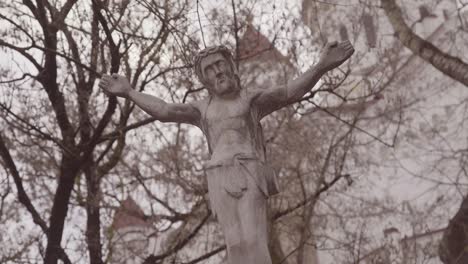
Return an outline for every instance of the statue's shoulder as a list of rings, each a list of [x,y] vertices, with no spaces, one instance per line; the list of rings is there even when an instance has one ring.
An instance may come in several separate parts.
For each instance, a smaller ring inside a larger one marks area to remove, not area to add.
[[[186,104],[190,105],[195,108],[201,112],[202,112],[203,109],[205,109],[209,102],[209,98],[204,98],[204,99],[188,102]]]
[[[246,95],[247,99],[251,102],[251,101],[256,99],[260,94],[261,96],[262,91],[264,91],[264,89],[256,88],[251,88],[247,90],[246,91]]]

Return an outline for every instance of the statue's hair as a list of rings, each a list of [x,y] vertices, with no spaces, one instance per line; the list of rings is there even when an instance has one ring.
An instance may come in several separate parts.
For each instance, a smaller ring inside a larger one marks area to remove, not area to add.
[[[205,58],[210,55],[219,53],[220,54],[226,59],[235,75],[236,76],[238,77],[237,69],[232,55],[230,50],[225,46],[223,45],[218,45],[220,46],[215,46],[206,48],[198,53],[194,58],[194,63],[195,73],[202,84],[205,84],[205,81],[201,67],[201,61]]]

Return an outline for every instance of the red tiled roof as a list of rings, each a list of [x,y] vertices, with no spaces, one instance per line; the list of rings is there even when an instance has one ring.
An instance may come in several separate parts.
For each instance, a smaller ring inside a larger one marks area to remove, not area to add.
[[[239,54],[241,60],[246,60],[253,59],[257,60],[260,58],[263,60],[275,59],[275,60],[284,62],[291,65],[289,58],[280,53],[274,46],[267,37],[266,37],[257,30],[251,24],[247,24],[246,29],[243,35],[239,41]]]
[[[127,227],[141,226],[142,227],[151,227],[150,223],[145,220],[145,216],[143,211],[130,196],[124,201],[123,201],[121,205],[115,214],[112,226],[113,230],[121,229]]]

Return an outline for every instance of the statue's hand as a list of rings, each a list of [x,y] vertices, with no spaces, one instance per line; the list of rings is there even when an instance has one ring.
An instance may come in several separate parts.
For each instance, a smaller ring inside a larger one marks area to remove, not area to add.
[[[354,49],[351,43],[350,44],[349,40],[339,43],[335,42],[328,43],[325,48],[322,52],[320,58],[319,65],[326,71],[333,69],[341,65],[345,61],[354,53]]]
[[[125,76],[117,75],[119,74],[114,74],[110,75],[104,74],[101,79],[100,84],[99,82],[99,87],[104,90],[105,93],[121,97],[127,97],[132,88],[128,80]]]

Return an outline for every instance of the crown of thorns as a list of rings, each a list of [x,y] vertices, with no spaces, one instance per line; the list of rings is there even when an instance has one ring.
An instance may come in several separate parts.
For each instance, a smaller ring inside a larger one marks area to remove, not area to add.
[[[231,52],[227,47],[223,45],[218,45],[220,46],[215,46],[206,48],[198,53],[194,58],[194,61],[195,73],[201,82],[204,83],[203,73],[201,67],[201,63],[202,59],[210,55],[214,54],[219,53],[227,60],[230,65],[232,70],[237,74],[237,72],[233,56],[232,56]]]

